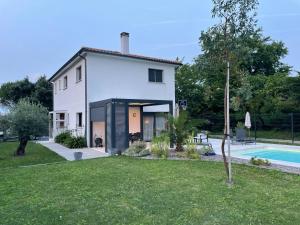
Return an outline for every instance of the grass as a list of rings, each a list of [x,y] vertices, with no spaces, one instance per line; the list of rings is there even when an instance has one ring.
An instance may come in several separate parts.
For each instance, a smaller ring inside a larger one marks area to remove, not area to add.
[[[3,142],[5,143],[0,143],[0,168],[24,166],[38,164],[51,163],[53,162],[64,161],[64,159],[55,153],[49,150],[43,146],[42,145],[31,142],[29,142],[26,148],[26,155],[24,156],[18,157],[14,156],[14,152],[15,152],[18,146],[18,142]]]
[[[232,188],[228,188],[225,183],[224,169],[222,163],[194,161],[151,160],[135,159],[120,157],[113,157],[90,160],[70,162],[41,166],[0,170],[0,213],[1,223],[6,225],[31,224],[160,224],[168,225],[185,224],[222,224],[226,225],[259,224],[267,225],[272,224],[300,224],[300,176],[240,165],[233,165],[235,183]]]

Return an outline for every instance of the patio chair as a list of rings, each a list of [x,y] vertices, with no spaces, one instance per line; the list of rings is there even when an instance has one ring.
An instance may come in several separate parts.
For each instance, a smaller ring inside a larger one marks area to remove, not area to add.
[[[234,139],[233,139],[235,143],[239,143],[246,144],[255,143],[255,140],[253,138],[249,137],[247,137],[247,133],[245,129],[243,128],[237,128],[236,131],[236,135]]]

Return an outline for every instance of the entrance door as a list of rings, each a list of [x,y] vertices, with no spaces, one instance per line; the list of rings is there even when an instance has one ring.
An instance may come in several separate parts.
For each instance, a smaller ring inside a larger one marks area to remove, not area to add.
[[[152,115],[144,115],[143,118],[143,137],[145,141],[151,141],[153,137],[154,133],[154,116]]]

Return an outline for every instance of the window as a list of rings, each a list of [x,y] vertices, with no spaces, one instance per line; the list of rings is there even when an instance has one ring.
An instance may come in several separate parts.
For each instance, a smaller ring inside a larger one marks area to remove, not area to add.
[[[162,83],[163,81],[163,80],[162,76],[163,72],[162,70],[154,69],[149,69],[149,71],[148,78],[149,82],[153,82]]]
[[[82,79],[82,71],[81,66],[80,66],[76,68],[76,82],[80,82]]]
[[[76,118],[77,122],[76,121],[77,125],[76,123],[77,127],[82,127],[83,123],[82,125],[82,113],[81,112],[76,114]]]
[[[54,93],[57,94],[57,82],[55,82],[54,85]]]
[[[66,75],[63,79],[63,89],[67,89],[68,85],[68,80]]]
[[[65,128],[66,126],[66,120],[65,113],[57,113],[56,116],[56,128],[61,129]]]

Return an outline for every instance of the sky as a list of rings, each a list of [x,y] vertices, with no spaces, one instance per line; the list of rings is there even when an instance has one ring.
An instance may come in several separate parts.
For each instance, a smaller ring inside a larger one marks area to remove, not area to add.
[[[198,41],[201,32],[216,22],[211,19],[211,0],[188,0],[184,1],[164,0],[153,0],[149,1],[135,0],[108,0],[104,1],[92,0],[60,0],[0,0],[0,83],[22,79],[27,75],[33,82],[39,76],[44,74],[49,77],[83,46],[114,50],[120,50],[119,34],[123,31],[130,32],[130,52],[136,54],[171,59],[178,57],[189,63],[201,52]],[[283,61],[294,67],[295,70],[300,70],[300,0],[260,0],[258,15],[259,24],[263,29],[264,35],[271,36],[274,40],[283,41],[290,51]]]

